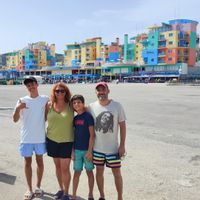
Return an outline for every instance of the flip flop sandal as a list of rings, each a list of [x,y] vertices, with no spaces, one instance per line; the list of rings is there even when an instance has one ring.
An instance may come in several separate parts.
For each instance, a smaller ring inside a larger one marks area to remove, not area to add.
[[[30,191],[27,191],[24,195],[24,200],[30,200],[34,197],[34,193]]]
[[[64,191],[63,190],[59,190],[54,196],[54,199],[61,199],[62,195],[63,197]]]
[[[36,197],[40,197],[43,196],[44,192],[42,189],[38,188],[36,188],[34,192],[34,196]]]

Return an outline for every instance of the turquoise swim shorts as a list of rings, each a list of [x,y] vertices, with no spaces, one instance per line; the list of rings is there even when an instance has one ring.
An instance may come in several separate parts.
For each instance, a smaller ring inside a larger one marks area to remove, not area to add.
[[[77,171],[82,171],[83,169],[83,164],[84,166],[87,171],[90,171],[94,169],[94,166],[92,162],[88,161],[86,157],[85,156],[87,152],[88,151],[80,150],[76,150],[75,148],[74,157],[74,170]]]

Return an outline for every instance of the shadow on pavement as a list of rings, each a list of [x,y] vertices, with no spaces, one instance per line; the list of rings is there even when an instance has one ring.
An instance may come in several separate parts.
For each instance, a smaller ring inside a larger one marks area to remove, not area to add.
[[[54,194],[46,192],[45,191],[43,196],[38,198],[33,198],[35,199],[48,200],[54,200],[54,196],[53,198]],[[77,196],[76,200],[85,200],[87,199]],[[71,200],[71,195],[70,198]]]
[[[3,182],[7,184],[14,185],[14,184],[16,180],[16,176],[11,175],[4,173],[0,173],[0,182]]]

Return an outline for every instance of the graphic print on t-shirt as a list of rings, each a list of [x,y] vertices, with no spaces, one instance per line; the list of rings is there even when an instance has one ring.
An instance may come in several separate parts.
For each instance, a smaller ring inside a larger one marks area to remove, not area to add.
[[[76,119],[78,120],[75,120],[75,125],[84,125],[84,120],[80,119]]]
[[[112,113],[108,111],[103,111],[105,112],[101,112],[96,118],[96,121],[95,130],[101,132],[105,133],[103,134],[108,133],[113,133],[113,131],[114,117]]]

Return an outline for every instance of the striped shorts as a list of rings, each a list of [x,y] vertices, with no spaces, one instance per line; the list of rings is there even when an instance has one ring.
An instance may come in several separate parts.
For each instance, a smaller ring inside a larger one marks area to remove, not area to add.
[[[97,166],[104,166],[106,163],[106,167],[113,168],[120,168],[121,166],[121,160],[118,154],[106,154],[94,151],[93,152],[93,164]]]

